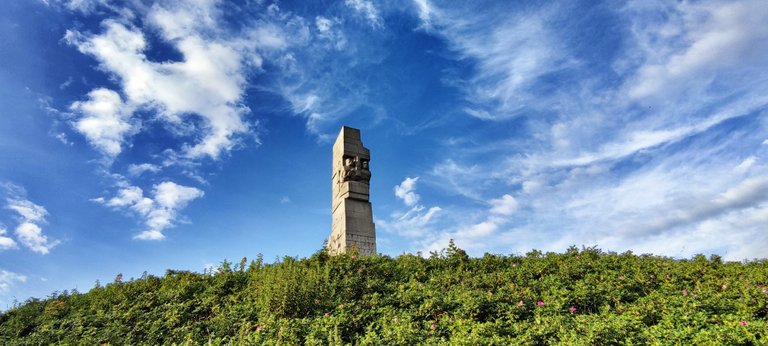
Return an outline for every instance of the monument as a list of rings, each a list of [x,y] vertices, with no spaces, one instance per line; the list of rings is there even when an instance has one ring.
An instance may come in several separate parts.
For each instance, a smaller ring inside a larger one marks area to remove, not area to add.
[[[376,254],[376,244],[375,227],[372,216],[372,209],[369,197],[371,173],[369,169],[370,151],[364,147],[361,141],[360,130],[343,126],[333,146],[332,203],[332,229],[328,244],[328,252],[332,255],[346,253],[355,248],[362,257]]]

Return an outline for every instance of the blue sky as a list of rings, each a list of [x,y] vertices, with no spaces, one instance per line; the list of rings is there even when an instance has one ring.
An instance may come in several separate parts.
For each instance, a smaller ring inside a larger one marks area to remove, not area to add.
[[[531,250],[562,251],[571,245],[680,257],[716,253],[730,260],[765,258],[768,239],[768,8],[763,1],[488,2],[347,0],[334,2],[189,0],[185,1],[30,0],[9,2],[0,13],[0,307],[63,289],[89,290],[96,280],[109,283],[120,272],[127,278],[147,273],[162,275],[167,268],[201,271],[226,259],[311,255],[330,233],[331,144],[342,124],[358,128],[372,155],[371,196],[380,252],[389,255],[440,250],[452,239],[471,254],[523,254]]]

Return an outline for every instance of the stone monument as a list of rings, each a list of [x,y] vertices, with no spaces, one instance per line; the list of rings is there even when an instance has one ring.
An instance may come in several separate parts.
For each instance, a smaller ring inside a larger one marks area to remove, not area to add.
[[[371,175],[369,168],[370,152],[361,142],[360,130],[343,126],[333,146],[332,205],[332,229],[328,244],[328,250],[331,255],[346,253],[356,248],[360,256],[367,256],[376,254],[376,244],[375,227],[372,216],[372,208],[369,199],[369,186]]]

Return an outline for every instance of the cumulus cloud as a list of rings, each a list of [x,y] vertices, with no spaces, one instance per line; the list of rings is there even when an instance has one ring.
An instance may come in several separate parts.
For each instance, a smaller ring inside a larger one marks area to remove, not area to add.
[[[103,88],[97,88],[88,93],[88,100],[74,102],[70,108],[82,115],[74,123],[75,129],[86,137],[89,143],[108,157],[113,158],[121,152],[127,136],[136,130],[135,125],[130,124],[131,110],[129,106],[125,105],[117,92]]]
[[[10,249],[17,248],[17,244],[16,243],[12,238],[4,236],[8,232],[4,229],[0,228],[0,250],[6,250]]]
[[[19,223],[14,232],[17,239],[22,245],[33,251],[42,254],[48,254],[52,248],[61,243],[57,240],[50,240],[42,231],[41,225],[46,223],[46,216],[49,214],[46,208],[27,199],[25,190],[21,187],[7,182],[3,187],[7,196],[5,208],[14,211],[18,216]],[[15,241],[9,237],[3,236],[7,231],[0,228],[0,249],[5,249],[14,248],[17,246]]]
[[[408,206],[412,206],[416,204],[419,200],[420,196],[415,193],[415,185],[419,178],[418,177],[414,178],[406,177],[404,181],[400,184],[394,187],[395,196],[402,200]]]
[[[422,205],[418,204],[420,197],[415,191],[417,182],[419,178],[406,177],[401,184],[394,187],[395,196],[403,201],[406,206],[411,208],[404,211],[397,211],[391,214],[388,219],[377,219],[376,222],[383,231],[394,233],[409,238],[421,238],[432,233],[431,227],[435,220],[437,215],[442,209],[438,206],[427,208]]]
[[[120,93],[102,88],[91,90],[88,100],[73,103],[71,108],[80,115],[74,125],[92,144],[106,155],[113,157],[119,154],[128,134],[137,127],[131,125],[137,110],[152,110],[156,114],[155,118],[178,128],[195,127],[197,142],[183,144],[182,153],[191,160],[206,157],[216,159],[236,146],[241,135],[249,132],[251,127],[244,117],[250,110],[242,104],[247,70],[260,67],[261,59],[253,44],[265,41],[248,41],[216,36],[220,32],[215,19],[217,12],[213,0],[151,6],[145,18],[150,30],[158,30],[161,39],[179,51],[183,58],[179,61],[152,61],[147,57],[148,43],[143,30],[122,20],[108,19],[102,23],[103,33],[91,34],[68,30],[64,39],[80,51],[97,59],[102,69],[116,77],[121,87]],[[192,125],[197,120],[203,121],[201,126]]]
[[[518,206],[517,200],[509,194],[504,194],[501,198],[495,199],[491,199],[489,202],[491,206],[490,212],[494,214],[505,215],[510,215],[516,211]]]
[[[31,250],[43,254],[48,254],[53,247],[60,243],[57,241],[51,241],[42,233],[42,229],[36,224],[29,222],[23,222],[16,228],[15,233],[21,243]]]
[[[14,283],[21,282],[21,283],[26,282],[27,278],[26,276],[12,272],[0,268],[0,292],[7,292]]]
[[[136,239],[145,240],[161,240],[165,238],[163,231],[168,228],[173,227],[179,218],[179,212],[186,207],[189,202],[203,196],[204,192],[194,187],[183,186],[171,181],[167,181],[154,185],[151,197],[145,196],[141,188],[134,186],[125,186],[118,190],[117,195],[109,199],[101,198],[93,199],[97,202],[113,208],[130,210],[143,218],[146,229],[135,236]]]
[[[142,200],[143,196],[143,191],[138,187],[134,186],[130,186],[119,190],[117,196],[114,197],[105,202],[105,205],[113,207],[122,207],[129,206],[133,205]]]

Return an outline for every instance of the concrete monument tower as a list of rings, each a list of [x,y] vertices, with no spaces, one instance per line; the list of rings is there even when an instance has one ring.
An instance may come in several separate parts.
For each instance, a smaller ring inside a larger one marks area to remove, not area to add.
[[[356,248],[361,256],[367,256],[376,254],[376,244],[375,227],[372,217],[372,208],[369,199],[369,185],[371,174],[369,169],[370,151],[362,145],[360,134],[360,130],[343,126],[333,147],[332,204],[332,231],[328,243],[328,252],[333,255],[344,253]]]

